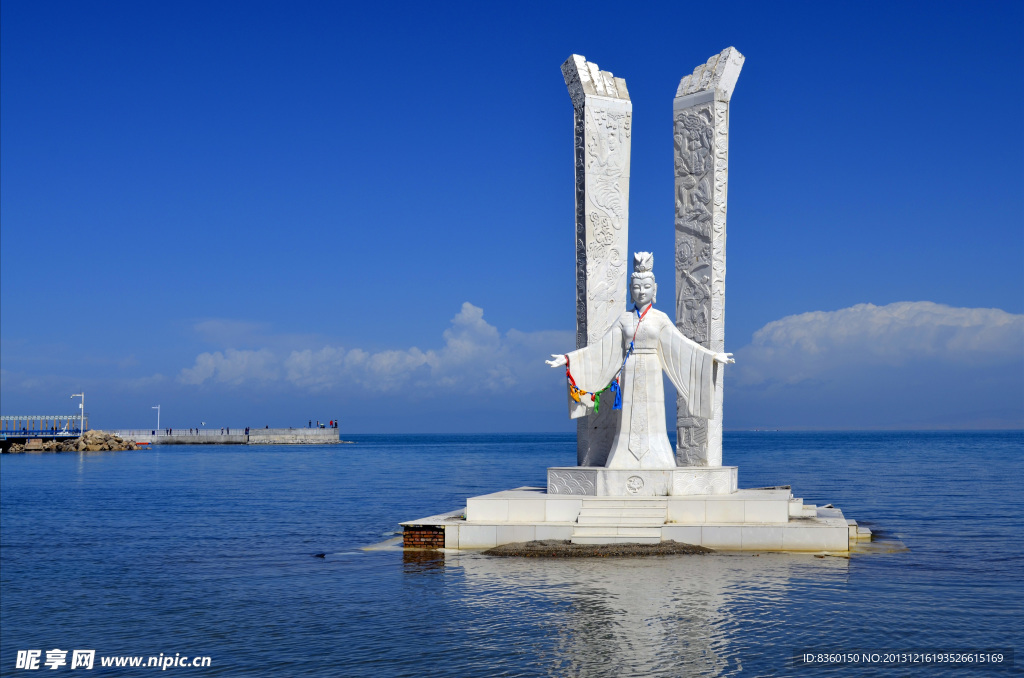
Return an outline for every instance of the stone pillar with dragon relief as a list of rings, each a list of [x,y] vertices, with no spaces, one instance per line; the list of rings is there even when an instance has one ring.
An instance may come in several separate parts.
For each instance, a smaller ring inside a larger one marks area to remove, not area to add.
[[[625,308],[627,300],[627,252],[631,114],[632,106],[624,79],[615,77],[579,55],[572,55],[561,68],[574,108],[575,173],[577,349],[599,340]],[[615,435],[620,411],[603,406],[597,413],[578,419],[578,465],[604,467]]]
[[[724,351],[724,323],[729,104],[745,58],[735,48],[729,47],[707,61],[681,80],[674,101],[673,112],[675,160],[676,298],[676,325],[684,335],[704,347],[716,352]],[[717,467],[722,465],[723,370],[716,370],[714,418],[704,419],[687,416],[685,404],[680,401],[678,409],[676,463],[685,467]]]

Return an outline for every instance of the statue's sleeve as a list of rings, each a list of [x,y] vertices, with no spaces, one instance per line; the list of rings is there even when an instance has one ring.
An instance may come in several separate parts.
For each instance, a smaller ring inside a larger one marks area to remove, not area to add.
[[[659,334],[658,348],[663,368],[678,391],[686,400],[688,416],[709,419],[714,417],[714,379],[717,366],[713,358],[714,353],[702,347],[686,337],[669,321]]]
[[[620,368],[623,360],[623,346],[621,330],[617,321],[599,341],[567,354],[570,372],[578,388],[591,393],[595,393],[608,386]],[[570,418],[577,418],[587,415],[594,407],[590,396],[583,396],[580,403],[573,400],[567,381]],[[610,392],[602,395],[610,396]]]

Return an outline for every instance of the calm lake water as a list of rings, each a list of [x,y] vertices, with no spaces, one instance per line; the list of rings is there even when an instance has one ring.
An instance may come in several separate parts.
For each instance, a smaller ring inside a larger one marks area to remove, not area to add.
[[[71,675],[152,675],[156,668],[100,668],[100,655],[209,655],[209,668],[168,668],[168,675],[395,676],[540,676],[887,675],[957,676],[1022,673],[1024,655],[1010,667],[804,668],[790,663],[794,651],[1024,649],[1024,593],[1022,545],[1024,432],[972,433],[725,433],[725,463],[740,466],[740,487],[788,484],[807,503],[832,503],[880,534],[882,549],[844,559],[791,554],[723,555],[642,559],[553,561],[358,550],[394,536],[399,522],[462,507],[467,497],[523,485],[543,486],[546,467],[576,463],[573,435],[351,436],[358,444],[326,447],[165,446],[139,452],[2,456],[0,470],[0,675],[37,675],[15,669],[17,650],[95,649],[95,669]]]

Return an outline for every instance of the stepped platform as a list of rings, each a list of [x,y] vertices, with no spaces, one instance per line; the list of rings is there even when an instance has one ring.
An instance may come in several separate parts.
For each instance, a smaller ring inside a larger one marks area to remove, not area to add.
[[[720,550],[745,551],[849,552],[851,542],[871,538],[871,532],[845,517],[840,509],[806,504],[787,487],[739,489],[727,494],[644,496],[604,496],[551,493],[548,488],[523,487],[467,499],[466,509],[401,523],[407,536],[405,544],[450,549],[484,549],[510,543],[549,539],[570,540],[577,544],[637,543],[650,544],[671,540]]]

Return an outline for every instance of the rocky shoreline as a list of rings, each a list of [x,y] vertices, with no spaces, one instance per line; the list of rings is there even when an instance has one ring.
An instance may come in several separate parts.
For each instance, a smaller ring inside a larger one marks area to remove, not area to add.
[[[118,436],[100,431],[87,431],[84,435],[78,438],[60,441],[56,440],[43,441],[39,439],[30,440],[25,444],[15,443],[3,452],[7,453],[46,452],[123,451],[141,449],[133,440],[124,440]]]

